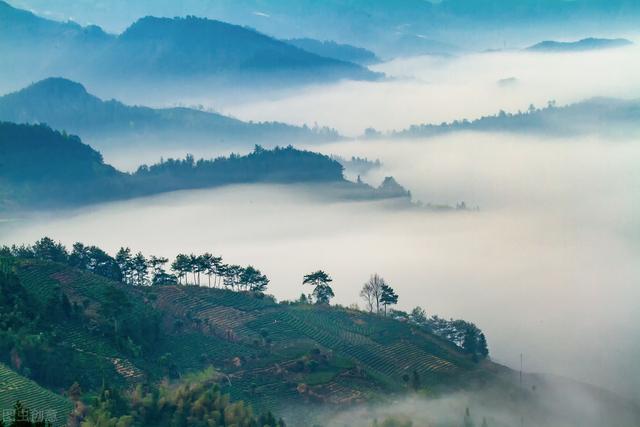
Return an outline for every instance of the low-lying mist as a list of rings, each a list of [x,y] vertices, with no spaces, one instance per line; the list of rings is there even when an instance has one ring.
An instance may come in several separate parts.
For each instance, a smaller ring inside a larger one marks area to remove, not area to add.
[[[363,179],[377,185],[385,175],[393,175],[421,201],[453,204],[462,200],[481,209],[477,212],[436,213],[425,210],[395,210],[384,204],[339,202],[327,196],[319,186],[235,186],[210,190],[179,192],[150,198],[107,204],[70,212],[45,213],[0,225],[0,243],[26,243],[48,234],[70,246],[75,240],[98,245],[113,253],[122,245],[154,255],[174,256],[179,252],[211,252],[222,255],[227,262],[256,265],[272,279],[270,290],[279,300],[296,298],[305,290],[301,285],[302,275],[321,267],[333,276],[337,303],[346,305],[357,302],[360,287],[372,273],[380,273],[400,294],[400,310],[423,305],[429,314],[472,320],[487,333],[493,359],[518,368],[520,353],[524,354],[524,370],[554,373],[600,385],[637,399],[640,391],[640,315],[637,310],[640,277],[639,178],[640,147],[632,141],[611,143],[595,139],[551,140],[484,134],[458,134],[421,141],[344,142],[320,147],[323,151],[344,156],[358,155],[381,159],[384,166]]]
[[[636,45],[627,48],[558,54],[517,51],[489,52],[450,57],[428,56],[398,59],[378,65],[374,69],[387,75],[391,80],[379,82],[342,82],[335,85],[310,87],[290,93],[256,93],[254,97],[237,97],[220,94],[184,99],[185,104],[201,104],[245,120],[276,120],[299,125],[316,123],[332,127],[349,136],[360,135],[368,126],[381,130],[402,129],[414,124],[470,119],[496,114],[500,110],[515,112],[519,110],[526,111],[531,103],[540,108],[553,99],[560,105],[576,102],[596,96],[631,98],[640,97],[640,48]]]

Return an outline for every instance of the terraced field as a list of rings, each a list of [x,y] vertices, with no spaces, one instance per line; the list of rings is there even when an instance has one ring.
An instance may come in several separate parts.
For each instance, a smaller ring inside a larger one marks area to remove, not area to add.
[[[66,425],[68,414],[73,410],[73,404],[63,397],[53,393],[41,387],[37,384],[17,374],[3,364],[0,364],[0,417],[3,410],[8,410],[12,409],[16,401],[20,401],[31,410],[46,415],[52,422],[54,426],[62,426]]]
[[[146,381],[160,381],[164,375],[182,375],[212,366],[222,374],[221,386],[235,399],[244,400],[259,411],[270,410],[279,413],[317,403],[347,406],[407,390],[406,376],[417,372],[423,385],[430,389],[455,378],[464,378],[479,372],[477,365],[451,345],[439,338],[405,323],[366,313],[334,307],[321,307],[303,304],[277,304],[273,299],[219,289],[200,288],[195,286],[131,287],[67,267],[45,262],[21,261],[17,273],[26,289],[44,303],[61,291],[74,303],[82,306],[88,323],[59,327],[60,343],[80,353],[82,365],[96,364],[112,383],[130,386]],[[124,321],[134,322],[141,316],[157,316],[162,333],[153,352],[129,358],[104,336],[89,327],[92,320],[98,319],[105,301],[105,288],[123,291],[128,301]]]

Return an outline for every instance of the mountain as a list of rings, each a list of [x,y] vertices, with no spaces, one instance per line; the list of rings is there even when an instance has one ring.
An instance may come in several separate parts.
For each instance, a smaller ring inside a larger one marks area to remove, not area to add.
[[[334,130],[326,128],[310,129],[306,127],[298,127],[275,122],[249,123],[214,113],[185,108],[154,109],[146,107],[125,105],[115,100],[104,101],[86,91],[85,87],[78,83],[62,78],[49,78],[33,84],[19,91],[0,97],[0,120],[22,123],[45,123],[57,129],[63,129],[70,133],[81,135],[94,146],[102,149],[111,148],[115,145],[140,146],[149,145],[178,148],[186,145],[185,140],[189,140],[189,150],[199,145],[251,146],[258,142],[262,144],[297,142],[312,142],[334,140],[341,138]]]
[[[629,46],[633,44],[631,41],[624,39],[610,39],[586,38],[581,40],[572,42],[544,41],[529,47],[525,50],[541,52],[560,52],[583,51],[605,49],[615,48]]]
[[[412,206],[409,193],[398,185],[375,188],[361,182],[355,183],[344,179],[342,165],[329,157],[321,154],[295,149],[291,146],[269,150],[256,146],[253,152],[243,156],[235,154],[210,160],[195,160],[190,154],[183,160],[169,159],[150,166],[143,165],[133,174],[123,173],[104,162],[101,154],[81,141],[79,137],[55,131],[45,125],[28,125],[0,121],[0,209],[32,209],[38,207],[59,207],[67,205],[78,205],[143,196],[178,190],[215,187],[224,185],[248,183],[317,184],[316,193],[324,192],[335,198],[376,200],[393,199],[403,206]]]
[[[87,421],[107,411],[107,419],[128,415],[130,425],[163,427],[187,413],[199,418],[218,402],[237,402],[239,414],[250,404],[255,413],[273,412],[290,426],[345,425],[331,420],[354,410],[393,406],[407,396],[418,406],[445,398],[449,408],[439,416],[451,418],[439,425],[460,425],[467,408],[501,416],[489,418],[493,427],[513,425],[526,418],[527,425],[634,426],[640,415],[637,405],[599,389],[565,380],[517,373],[486,358],[484,334],[473,324],[462,320],[427,319],[394,310],[390,316],[325,304],[312,304],[306,299],[279,302],[262,291],[244,290],[245,274],[237,286],[231,270],[218,269],[209,278],[183,273],[178,284],[175,276],[164,284],[135,284],[127,271],[142,263],[143,254],[133,256],[123,248],[115,258],[98,247],[75,243],[71,252],[46,237],[32,246],[0,247],[0,321],[11,326],[0,337],[0,348],[11,349],[0,354],[0,391],[6,383],[11,384],[11,396],[0,395],[0,402],[23,395],[32,409],[57,408],[59,422],[65,419],[74,400],[74,421]],[[174,409],[171,383],[187,385],[176,389],[184,398]],[[170,277],[160,263],[155,265],[152,276]],[[598,412],[597,419],[584,410],[584,403]],[[581,405],[573,405],[567,396],[580,396]],[[193,397],[191,393],[203,387],[208,391]],[[136,281],[148,266],[137,268]],[[270,423],[238,425],[274,426]],[[459,403],[454,396],[465,396]],[[67,400],[60,395],[66,389]]]
[[[123,31],[136,18],[147,15],[171,17],[187,14],[218,19],[251,27],[281,39],[299,38],[303,37],[351,44],[369,49],[386,58],[394,57],[397,51],[421,53],[420,37],[468,49],[483,49],[494,46],[502,46],[506,39],[510,45],[530,44],[532,40],[538,40],[543,29],[547,37],[568,37],[575,28],[576,37],[589,31],[600,31],[605,21],[608,28],[617,28],[621,31],[634,30],[640,13],[640,4],[635,0],[579,0],[571,1],[549,0],[445,0],[441,1],[405,0],[401,2],[390,0],[364,1],[327,0],[320,2],[316,0],[218,0],[214,2],[204,2],[200,0],[185,0],[178,2],[139,0],[133,3],[126,0],[90,0],[79,2],[71,2],[60,0],[12,0],[14,4],[40,11],[52,11],[62,18],[72,16],[86,23],[98,23],[116,32]]]
[[[296,47],[323,57],[333,58],[341,61],[350,62],[363,65],[370,65],[380,62],[375,53],[366,49],[346,44],[342,44],[331,41],[321,41],[308,38],[287,39],[285,42]]]
[[[377,75],[354,64],[323,57],[303,50],[250,29],[217,21],[189,16],[185,18],[164,18],[146,17],[137,21],[118,37],[114,45],[110,47],[105,63],[110,73],[114,72],[118,75],[158,76],[184,78],[214,76],[218,74],[237,73],[253,74],[258,73],[293,73],[323,80],[342,78],[373,79]]]
[[[23,81],[27,78],[38,80],[51,75],[66,75],[75,79],[119,86],[145,84],[155,88],[159,85],[171,83],[194,84],[193,80],[206,80],[209,85],[235,84],[252,85],[271,83],[291,84],[295,82],[328,81],[339,79],[376,79],[382,76],[359,65],[313,54],[248,28],[219,21],[193,17],[179,18],[157,18],[149,16],[137,20],[120,35],[110,35],[95,26],[80,27],[77,23],[52,21],[13,7],[0,0],[0,47],[4,53],[0,65],[11,80]]]
[[[532,105],[527,112],[508,113],[501,111],[496,115],[483,117],[475,120],[457,120],[450,123],[414,125],[404,130],[390,132],[386,136],[399,137],[426,137],[459,131],[498,132],[525,132],[561,136],[567,136],[591,133],[623,137],[635,134],[640,115],[640,100],[624,100],[608,98],[595,98],[581,102],[559,107],[552,103],[544,108],[536,108]],[[370,138],[376,138],[383,135],[371,130],[368,134]]]
[[[53,131],[45,126],[31,126],[0,122],[0,208],[6,209],[31,204],[68,204],[89,203],[104,200],[114,195],[127,193],[127,175],[104,163],[101,155],[76,137]]]

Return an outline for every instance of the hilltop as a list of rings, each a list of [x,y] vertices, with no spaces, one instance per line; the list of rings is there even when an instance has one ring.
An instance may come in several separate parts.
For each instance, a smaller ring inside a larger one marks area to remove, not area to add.
[[[192,148],[199,145],[250,146],[257,140],[263,144],[297,142],[314,142],[340,139],[340,135],[333,129],[298,127],[276,122],[249,123],[215,113],[186,108],[172,108],[156,109],[140,106],[130,106],[113,99],[105,101],[87,92],[86,88],[79,83],[63,78],[47,78],[18,91],[0,97],[0,119],[17,123],[45,123],[54,128],[80,135],[100,148],[110,148],[114,145],[141,146],[183,146],[186,138]]]
[[[548,41],[544,41],[529,47],[525,50],[531,51],[544,52],[560,52],[583,51],[605,49],[624,47],[632,45],[633,43],[626,39],[612,39],[586,38],[578,41],[570,42]]]

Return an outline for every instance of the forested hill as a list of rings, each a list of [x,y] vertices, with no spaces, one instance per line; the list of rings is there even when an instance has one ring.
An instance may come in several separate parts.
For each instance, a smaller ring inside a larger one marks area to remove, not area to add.
[[[404,130],[392,132],[386,136],[413,138],[434,136],[445,133],[460,131],[501,132],[522,132],[563,136],[590,133],[604,134],[610,136],[628,136],[634,132],[634,127],[640,118],[640,100],[626,100],[607,98],[595,98],[565,106],[557,106],[553,101],[543,108],[536,108],[532,105],[526,112],[509,113],[502,111],[496,115],[483,117],[475,120],[458,120],[448,123],[414,125]],[[368,137],[376,138],[384,135],[371,129],[366,132]]]
[[[296,149],[291,146],[269,150],[256,146],[253,152],[244,156],[235,154],[210,160],[195,160],[191,155],[181,160],[170,159],[151,166],[142,166],[133,174],[123,173],[104,163],[101,154],[81,141],[79,137],[55,131],[45,125],[22,125],[0,121],[0,205],[3,209],[54,206],[75,205],[143,196],[181,189],[205,188],[231,184],[269,182],[290,184],[301,183],[320,183],[325,190],[339,190],[341,195],[348,198],[384,199],[395,198],[410,200],[409,193],[396,183],[388,180],[378,189],[363,183],[353,183],[343,178],[343,167],[336,161],[325,155]]]
[[[211,145],[226,141],[231,143],[259,140],[263,143],[337,140],[341,138],[335,130],[324,128],[311,129],[306,127],[298,127],[275,122],[249,123],[214,113],[185,108],[154,109],[145,107],[125,105],[115,100],[104,101],[88,92],[82,84],[63,78],[49,78],[33,84],[19,91],[0,97],[0,119],[18,123],[45,123],[50,126],[94,140],[108,137],[110,145],[118,142],[118,137],[139,145],[168,143],[177,139]]]
[[[243,267],[214,254],[178,254],[172,259],[134,252],[124,247],[112,256],[99,247],[77,243],[70,249],[45,237],[32,245],[0,248],[0,407],[12,407],[15,398],[36,411],[56,410],[56,427],[66,424],[66,415],[74,408],[71,420],[84,426],[101,426],[99,419],[113,420],[111,426],[237,425],[247,427],[284,427],[269,411],[284,419],[287,426],[332,425],[331,417],[367,404],[392,405],[401,397],[432,399],[460,391],[468,396],[463,404],[452,402],[448,420],[436,426],[472,425],[464,406],[500,414],[500,419],[489,418],[490,427],[512,427],[524,413],[531,426],[592,425],[591,411],[560,405],[552,399],[556,392],[544,377],[524,375],[527,387],[518,386],[518,374],[489,360],[486,336],[471,322],[428,315],[419,306],[409,313],[391,309],[402,298],[381,278],[380,310],[370,297],[364,309],[329,306],[331,296],[342,291],[343,283],[334,283],[328,273],[319,271],[300,277],[300,299],[278,302],[267,293],[280,287],[254,266]],[[639,407],[603,390],[560,380],[560,390],[570,390],[596,406],[601,420],[616,420],[612,425],[631,426],[640,418]],[[374,276],[367,285],[376,286]]]
[[[339,411],[363,403],[389,399],[410,390],[430,390],[430,394],[469,387],[495,377],[494,366],[480,347],[469,347],[472,338],[479,343],[479,331],[472,323],[437,321],[438,335],[422,311],[413,316],[399,311],[388,315],[332,306],[305,296],[299,301],[278,303],[266,293],[269,280],[254,267],[241,267],[207,254],[200,256],[178,255],[168,270],[167,259],[134,254],[124,247],[115,257],[96,247],[76,243],[71,251],[45,237],[32,246],[0,248],[0,321],[12,326],[0,336],[0,374],[11,379],[15,396],[24,396],[27,405],[40,409],[49,403],[44,389],[64,391],[70,400],[84,400],[87,407],[104,386],[123,391],[144,384],[147,391],[167,381],[184,381],[209,386],[213,383],[232,398],[252,405],[256,413],[272,412],[285,417],[288,425],[307,426],[309,421],[319,422],[324,409]],[[195,273],[202,259],[212,260],[209,270]],[[61,395],[55,403],[58,410],[70,409]],[[301,284],[301,291],[316,294],[313,283]],[[114,417],[127,406],[109,407]],[[168,425],[166,420],[143,425]],[[0,394],[0,404],[6,404],[4,393]],[[34,382],[19,380],[19,376],[31,378]],[[196,398],[183,409],[188,412]],[[206,371],[196,378],[187,376]],[[332,287],[340,293],[339,283]]]

